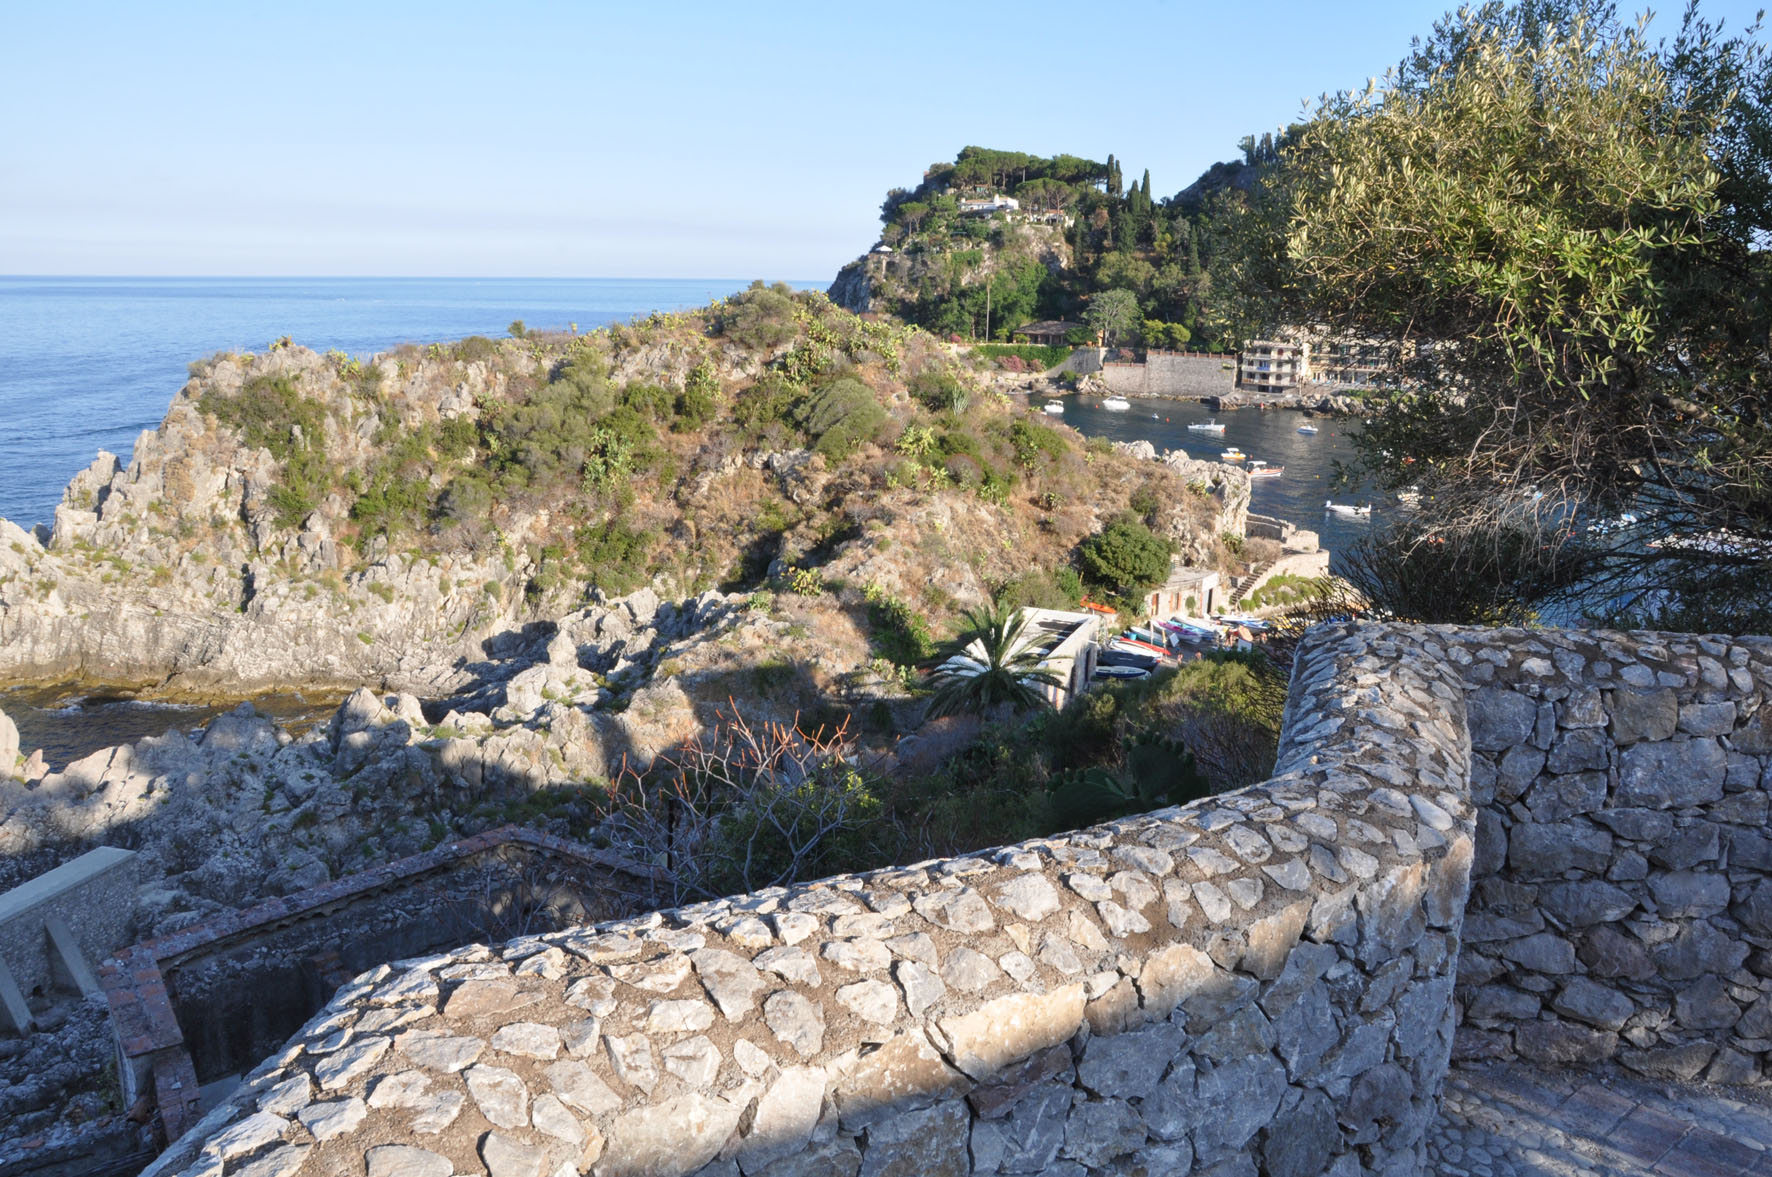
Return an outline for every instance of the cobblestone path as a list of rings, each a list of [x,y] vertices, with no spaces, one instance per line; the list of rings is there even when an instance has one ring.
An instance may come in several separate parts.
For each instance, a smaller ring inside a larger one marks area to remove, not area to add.
[[[1430,1139],[1431,1172],[1446,1177],[1758,1177],[1772,1177],[1772,1095],[1764,1090],[1653,1083],[1622,1073],[1569,1072],[1517,1063],[1455,1064],[1446,1083],[1442,1115]]]

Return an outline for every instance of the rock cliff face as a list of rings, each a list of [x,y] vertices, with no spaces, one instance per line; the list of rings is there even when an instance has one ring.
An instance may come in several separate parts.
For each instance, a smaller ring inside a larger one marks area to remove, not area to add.
[[[856,313],[880,312],[911,318],[917,300],[950,295],[967,286],[980,286],[990,275],[1001,274],[1021,263],[1036,261],[1054,273],[1069,267],[1071,251],[1061,228],[1046,224],[1006,221],[992,224],[1001,233],[988,239],[937,243],[908,238],[892,253],[869,253],[843,266],[827,293],[835,304]],[[973,260],[960,263],[954,254],[964,253]]]

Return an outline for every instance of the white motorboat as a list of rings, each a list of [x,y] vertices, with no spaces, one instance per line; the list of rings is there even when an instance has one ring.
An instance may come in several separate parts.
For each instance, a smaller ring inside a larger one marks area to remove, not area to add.
[[[1186,429],[1193,431],[1220,434],[1225,432],[1225,424],[1217,423],[1214,419],[1206,422],[1189,424]]]
[[[1130,403],[1126,398],[1115,396],[1106,398],[1101,402],[1101,406],[1104,410],[1113,411],[1128,411],[1131,407]]]
[[[1326,511],[1338,515],[1363,517],[1370,516],[1372,509],[1370,504],[1356,506],[1351,504],[1339,504],[1326,500],[1325,505]]]
[[[1221,460],[1228,462],[1239,462],[1246,459],[1247,455],[1238,448],[1234,446],[1220,453]]]
[[[1281,476],[1285,470],[1283,466],[1270,465],[1263,460],[1256,459],[1248,462],[1246,470],[1250,478],[1276,478]]]
[[[1297,432],[1306,435],[1316,435],[1319,431],[1318,427],[1308,423],[1297,428]]]
[[[1061,415],[1065,412],[1065,408],[1062,402],[1057,400],[1049,400],[1043,404],[1043,410],[1046,414],[1057,415]]]

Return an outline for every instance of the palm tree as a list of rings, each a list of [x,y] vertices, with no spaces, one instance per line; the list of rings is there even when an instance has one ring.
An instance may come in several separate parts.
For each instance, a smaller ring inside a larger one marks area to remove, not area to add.
[[[1044,666],[1044,656],[1026,632],[1026,617],[1018,610],[1004,606],[966,611],[967,628],[950,648],[953,652],[936,668],[932,678],[935,688],[928,711],[930,718],[965,712],[977,714],[1004,703],[1018,713],[1039,705],[1043,698],[1041,686],[1064,687],[1065,681]]]

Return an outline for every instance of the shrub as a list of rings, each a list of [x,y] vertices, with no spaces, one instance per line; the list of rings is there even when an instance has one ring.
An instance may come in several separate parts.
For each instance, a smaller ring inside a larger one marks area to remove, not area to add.
[[[962,414],[970,403],[971,391],[950,371],[938,368],[924,371],[912,379],[909,388],[912,396],[921,404],[932,412]]]
[[[814,439],[814,451],[833,459],[844,458],[861,444],[875,440],[887,424],[888,416],[870,388],[852,377],[843,377],[825,386],[812,394],[799,409],[797,420],[807,434]]]
[[[1129,514],[1122,514],[1109,522],[1102,530],[1086,538],[1078,547],[1078,558],[1084,578],[1089,582],[1123,595],[1132,594],[1160,583],[1168,576],[1171,547],[1170,542],[1154,534],[1142,521]]]
[[[326,415],[322,404],[303,395],[288,376],[260,376],[246,382],[238,394],[231,397],[211,390],[199,402],[200,410],[239,433],[249,447],[267,449],[282,467],[278,484],[266,496],[281,526],[294,529],[320,504],[332,487],[332,469],[325,450]]]
[[[780,282],[771,287],[758,280],[745,291],[728,298],[716,321],[716,328],[729,338],[748,347],[763,351],[773,351],[793,339],[797,332],[795,320],[797,304],[792,290]]]
[[[934,652],[934,643],[927,621],[906,602],[889,594],[880,585],[871,583],[864,590],[868,618],[875,648],[882,657],[899,666],[915,666],[928,660]]]
[[[1017,462],[1025,469],[1032,470],[1038,465],[1041,459],[1056,460],[1066,452],[1068,447],[1064,439],[1053,430],[1018,417],[1010,425],[1009,438],[1015,452]]]
[[[707,422],[717,410],[720,385],[711,365],[704,360],[689,373],[682,391],[676,399],[673,429],[681,431],[698,428]]]

